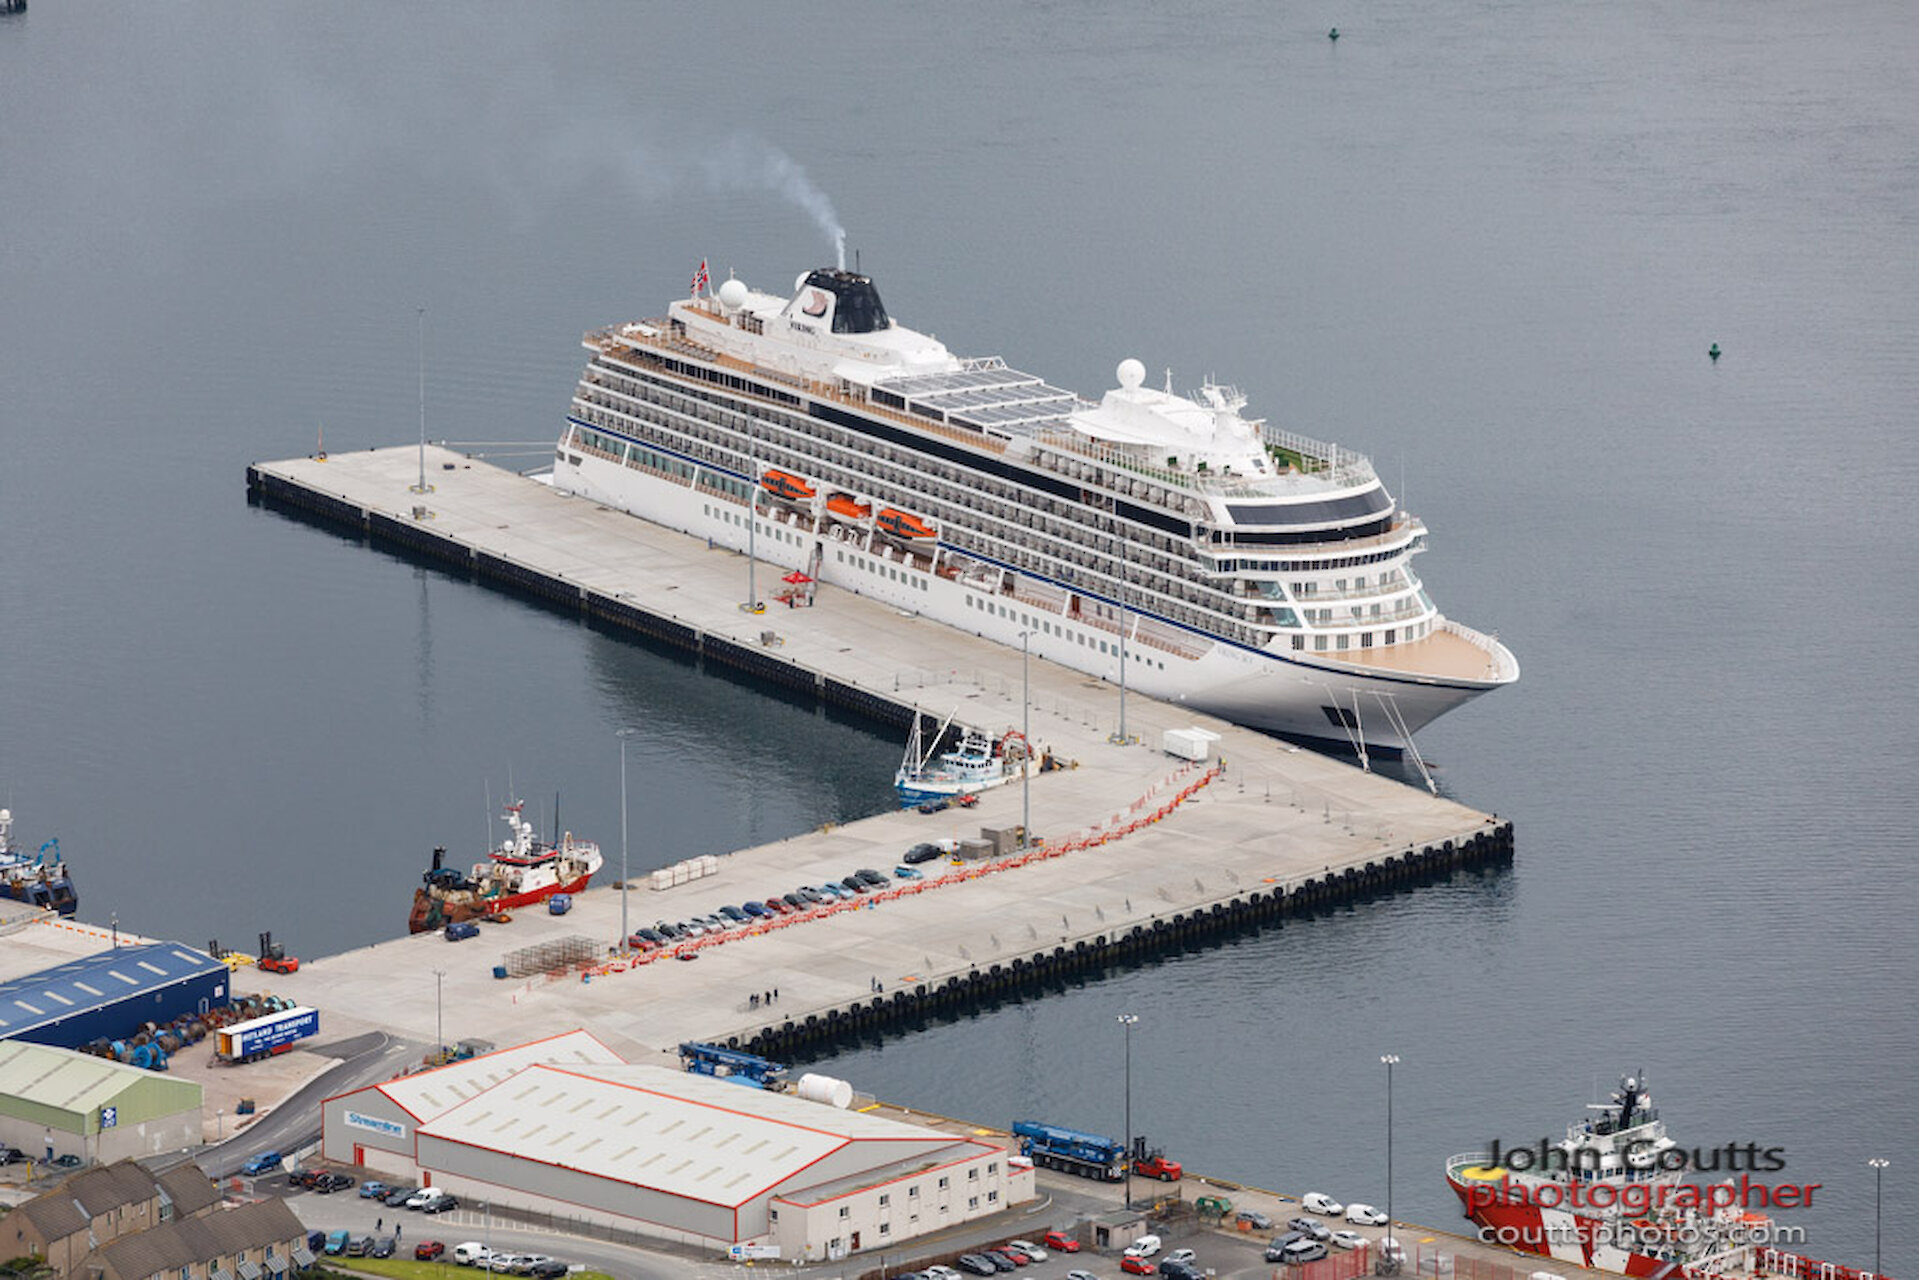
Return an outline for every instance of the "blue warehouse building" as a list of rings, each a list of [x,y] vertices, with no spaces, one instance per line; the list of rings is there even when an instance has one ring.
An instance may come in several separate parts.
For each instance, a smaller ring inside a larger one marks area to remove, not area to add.
[[[160,942],[122,946],[0,984],[0,1041],[15,1039],[64,1048],[77,1048],[99,1038],[129,1038],[147,1022],[164,1023],[187,1013],[203,1013],[231,1002],[230,974],[225,964],[184,944]]]

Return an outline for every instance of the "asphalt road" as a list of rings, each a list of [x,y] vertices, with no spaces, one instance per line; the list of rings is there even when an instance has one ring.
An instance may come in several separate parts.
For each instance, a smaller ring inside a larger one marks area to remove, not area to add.
[[[392,1079],[432,1047],[427,1043],[399,1038],[385,1032],[376,1031],[321,1047],[327,1055],[343,1061],[308,1083],[236,1136],[195,1153],[196,1162],[211,1176],[220,1180],[237,1174],[247,1159],[258,1153],[276,1150],[288,1154],[318,1140],[321,1132],[321,1104],[326,1098],[369,1084]]]

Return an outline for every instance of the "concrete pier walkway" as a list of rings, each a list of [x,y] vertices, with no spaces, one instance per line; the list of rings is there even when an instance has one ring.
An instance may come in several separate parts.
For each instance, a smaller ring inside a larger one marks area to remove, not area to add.
[[[297,976],[270,976],[273,989],[381,1028],[428,1036],[442,1013],[448,1038],[476,1036],[506,1043],[586,1024],[631,1048],[664,1051],[689,1038],[790,1045],[809,1017],[850,1027],[876,1006],[1032,966],[1056,952],[1123,955],[1125,942],[1176,926],[1184,931],[1416,879],[1437,869],[1510,855],[1510,824],[1387,778],[1134,693],[1126,698],[1127,743],[1114,743],[1120,715],[1118,687],[1035,658],[1029,664],[1031,740],[1074,766],[992,791],[975,810],[888,814],[722,857],[719,873],[661,893],[647,888],[638,859],[626,915],[635,928],[842,877],[863,866],[889,872],[912,843],[1016,826],[1029,803],[1034,837],[1079,850],[699,950],[696,963],[662,962],[557,979],[494,979],[505,952],[575,935],[612,947],[620,937],[620,892],[607,886],[587,891],[565,917],[530,910],[461,944],[428,933],[308,963]],[[248,486],[266,503],[299,510],[499,584],[903,725],[916,707],[994,732],[1023,723],[1021,653],[824,584],[813,607],[746,614],[746,558],[438,447],[426,449],[427,493],[418,492],[419,452],[407,447],[251,466]],[[1196,725],[1216,733],[1225,771],[1186,764],[1158,750],[1162,730]],[[1155,822],[1138,822],[1196,783],[1204,784]],[[445,970],[439,1004],[430,975]]]

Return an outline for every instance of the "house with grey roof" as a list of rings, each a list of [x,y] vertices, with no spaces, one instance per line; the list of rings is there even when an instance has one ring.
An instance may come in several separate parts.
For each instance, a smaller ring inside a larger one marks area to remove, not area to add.
[[[60,1275],[84,1274],[84,1260],[101,1247],[120,1238],[214,1213],[222,1199],[205,1173],[195,1163],[183,1163],[157,1174],[130,1159],[72,1174],[50,1190],[23,1203],[0,1220],[0,1251],[11,1257],[40,1256]]]
[[[307,1230],[282,1199],[271,1198],[196,1217],[173,1220],[109,1241],[83,1259],[76,1274],[90,1280],[273,1280],[313,1260],[304,1251]]]

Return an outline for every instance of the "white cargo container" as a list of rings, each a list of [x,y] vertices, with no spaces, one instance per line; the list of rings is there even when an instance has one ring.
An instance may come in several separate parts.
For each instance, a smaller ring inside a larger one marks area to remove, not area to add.
[[[1195,727],[1184,729],[1165,730],[1162,736],[1162,749],[1166,754],[1192,761],[1204,761],[1210,757],[1213,742],[1217,741],[1220,735]]]

